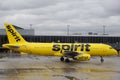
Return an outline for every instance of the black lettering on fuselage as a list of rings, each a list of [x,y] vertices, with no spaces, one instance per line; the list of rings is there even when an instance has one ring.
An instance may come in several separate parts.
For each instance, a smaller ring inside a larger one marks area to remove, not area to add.
[[[83,50],[88,51],[90,51],[90,45],[88,44],[84,45],[86,44],[74,44],[76,45],[72,44],[71,45],[69,44],[60,44],[62,45],[58,44],[54,44],[52,48],[53,51],[60,51],[62,53],[64,51],[85,51]]]
[[[62,45],[62,50],[68,50],[69,51],[71,46],[69,45]]]
[[[90,51],[90,45],[88,44],[84,45],[86,46],[86,51]]]
[[[12,35],[16,41],[17,42],[19,42],[21,39],[20,40],[19,35],[18,37],[16,33],[8,24],[7,28],[8,30]]]
[[[82,44],[81,47],[81,51],[84,51],[84,44]]]
[[[78,51],[76,50],[81,46],[79,45],[75,45],[75,47],[74,51]]]
[[[54,44],[52,50],[55,51],[59,51],[60,49],[60,45],[56,44],[55,46]]]
[[[72,44],[71,47],[71,51],[74,51],[74,44]]]

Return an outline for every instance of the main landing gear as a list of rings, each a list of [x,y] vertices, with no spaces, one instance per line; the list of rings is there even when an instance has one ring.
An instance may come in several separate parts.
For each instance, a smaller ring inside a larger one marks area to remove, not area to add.
[[[101,63],[105,62],[104,61],[103,57],[101,55]]]
[[[64,61],[64,57],[62,57],[61,56],[60,61]]]
[[[67,58],[66,57],[65,62],[69,62],[71,61]],[[64,57],[62,57],[59,59],[63,62],[64,61]]]

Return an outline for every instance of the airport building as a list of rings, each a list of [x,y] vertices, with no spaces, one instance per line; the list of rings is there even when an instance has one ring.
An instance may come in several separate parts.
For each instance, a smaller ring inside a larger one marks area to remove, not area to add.
[[[58,36],[54,35],[56,36],[51,35],[53,36],[49,35],[41,35],[37,36],[33,33],[35,33],[34,30],[35,29],[25,29],[15,26],[15,27],[23,36],[26,40],[26,41],[33,42],[47,42],[45,43],[50,42],[54,42],[69,43],[73,43],[77,42],[82,43],[103,43],[108,44],[115,48],[115,49],[120,50],[120,36],[113,36],[105,35],[101,36],[97,35],[93,35],[81,36],[83,35],[72,36],[68,35],[70,36]],[[0,49],[2,49],[2,44],[7,43],[8,43],[7,37],[5,31],[5,29],[0,29]]]

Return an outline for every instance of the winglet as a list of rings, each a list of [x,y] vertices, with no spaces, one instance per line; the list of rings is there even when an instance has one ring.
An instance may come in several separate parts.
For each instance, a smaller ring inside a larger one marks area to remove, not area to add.
[[[10,44],[15,44],[26,43],[26,42],[19,32],[16,30],[12,24],[9,24],[5,23],[4,25],[6,29],[7,36]]]

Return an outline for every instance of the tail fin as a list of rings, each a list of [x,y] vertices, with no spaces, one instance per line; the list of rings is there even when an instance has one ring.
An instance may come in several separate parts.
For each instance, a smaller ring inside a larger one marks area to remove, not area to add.
[[[6,26],[6,31],[8,39],[10,44],[15,44],[26,43],[26,42],[22,36],[20,34],[14,27],[12,24],[4,24],[5,28]]]

